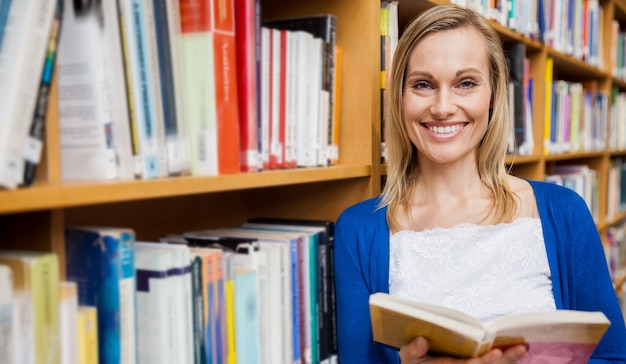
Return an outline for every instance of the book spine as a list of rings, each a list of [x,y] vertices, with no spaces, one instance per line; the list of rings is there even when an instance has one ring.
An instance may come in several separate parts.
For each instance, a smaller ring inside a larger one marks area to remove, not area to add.
[[[191,175],[218,175],[218,137],[216,116],[215,83],[213,73],[214,68],[213,39],[211,34],[212,10],[208,1],[192,0],[179,0],[179,4],[181,27],[182,68],[184,72],[182,86],[185,97],[185,108],[184,112],[188,128],[187,132],[190,138],[191,168]]]
[[[171,267],[172,263],[168,256],[169,252],[147,248],[142,249],[138,247],[136,251],[136,262],[135,266],[137,307],[137,354],[139,362],[168,364],[175,358],[179,358],[174,351],[174,346],[171,341],[175,335],[173,324],[173,313],[172,296],[175,289],[175,282],[168,275],[168,271]]]
[[[44,61],[56,3],[52,1],[43,2],[35,1],[17,1],[12,3],[4,30],[3,45],[0,49],[0,84],[4,86],[0,90],[0,119],[4,125],[0,125],[0,186],[12,189],[22,183],[24,171],[24,149],[32,116],[32,112],[35,108],[39,84],[41,79],[41,71]]]
[[[60,361],[59,330],[59,270],[58,259],[55,254],[46,254],[36,258],[32,268],[32,285],[35,333],[35,339],[36,361],[39,363],[48,360],[55,362]]]
[[[51,82],[54,71],[58,43],[63,13],[63,0],[58,0],[48,42],[48,46],[44,63],[34,112],[24,150],[24,163],[23,186],[31,186],[35,179],[37,167],[40,161],[43,147],[43,134],[45,126]],[[3,9],[0,8],[0,23],[2,22],[2,13]],[[5,0],[2,4],[9,3],[9,0]],[[1,32],[2,25],[0,24],[0,34]]]
[[[194,364],[206,364],[206,351],[204,339],[204,296],[203,283],[204,285],[203,272],[203,261],[201,257],[195,256],[192,260],[191,266],[192,274],[193,306],[193,317],[194,341]]]
[[[258,134],[258,114],[257,95],[258,91],[257,80],[257,45],[256,38],[258,33],[256,20],[257,4],[256,0],[235,0],[235,27],[237,76],[238,104],[240,125],[240,144],[241,150],[240,155],[242,172],[253,172],[258,171],[259,163]]]
[[[163,109],[163,115],[168,172],[170,176],[180,175],[182,171],[182,164],[180,152],[181,148],[178,142],[178,127],[176,97],[175,92],[177,91],[174,77],[174,68],[170,38],[170,25],[168,20],[166,0],[153,0],[154,15],[158,57],[158,69],[160,74],[161,90],[161,97]]]
[[[292,305],[292,321],[293,327],[292,331],[293,349],[293,364],[297,364],[302,363],[301,336],[301,314],[300,301],[301,297],[300,282],[300,278],[301,274],[300,267],[299,241],[296,239],[292,239],[290,247],[291,269],[292,274],[291,279]]]
[[[0,47],[1,49],[4,37],[4,31],[7,24],[8,15],[12,0],[4,0],[0,1]]]
[[[139,177],[142,175],[141,150],[140,144],[139,121],[140,116],[135,105],[135,100],[136,96],[133,89],[133,79],[131,55],[131,48],[132,43],[129,37],[129,29],[127,19],[128,15],[121,5],[118,9],[118,13],[121,50],[124,68],[124,80],[125,90],[127,97],[127,105],[128,119],[130,134],[131,149],[133,161],[133,175]]]
[[[213,33],[214,80],[215,85],[218,155],[218,168],[219,174],[228,174],[240,172],[240,152],[238,98],[235,32],[234,0],[214,0],[210,2],[213,8],[211,12],[212,17]]]
[[[77,335],[78,339],[78,363],[83,364],[98,364],[98,321],[97,308],[94,306],[87,306],[81,305],[78,309],[77,322],[78,320],[78,331]]]
[[[260,67],[260,107],[261,111],[259,117],[259,131],[260,169],[265,170],[270,168],[270,122],[271,118],[270,114],[271,96],[271,46],[271,29],[267,27],[262,27],[260,33],[261,54]]]
[[[133,85],[137,99],[136,107],[141,110],[142,119],[140,121],[140,140],[143,168],[143,178],[152,179],[159,176],[159,168],[158,141],[152,82],[149,56],[149,52],[146,35],[146,25],[144,19],[144,7],[141,0],[131,0],[129,12],[132,32],[128,35],[133,39],[133,72],[135,76]]]
[[[270,128],[269,169],[277,169],[282,167],[282,147],[280,137],[281,121],[281,110],[282,106],[281,97],[281,75],[284,71],[281,62],[281,30],[277,29],[270,29],[270,112]]]

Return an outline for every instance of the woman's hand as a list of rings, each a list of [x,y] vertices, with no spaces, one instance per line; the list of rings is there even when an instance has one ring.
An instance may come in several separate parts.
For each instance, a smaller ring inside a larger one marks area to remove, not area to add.
[[[482,356],[477,358],[465,359],[459,359],[448,357],[432,357],[427,355],[429,347],[428,340],[422,337],[418,337],[408,344],[402,347],[400,351],[401,364],[444,364],[448,363],[455,364],[459,364],[463,363],[468,364],[513,364],[527,355],[527,348],[523,345],[519,345],[508,348],[503,351],[499,349],[493,349]]]

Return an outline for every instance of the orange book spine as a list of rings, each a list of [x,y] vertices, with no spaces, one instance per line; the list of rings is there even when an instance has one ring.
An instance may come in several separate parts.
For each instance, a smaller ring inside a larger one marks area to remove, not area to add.
[[[240,164],[239,115],[238,108],[237,79],[235,33],[234,0],[212,0],[212,9],[214,40],[215,87],[216,97],[217,132],[218,152],[218,174],[224,174],[237,173],[241,171]]]

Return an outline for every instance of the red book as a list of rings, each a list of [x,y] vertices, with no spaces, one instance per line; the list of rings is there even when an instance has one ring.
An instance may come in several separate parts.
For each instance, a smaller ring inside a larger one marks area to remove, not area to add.
[[[235,27],[236,61],[239,119],[241,172],[253,172],[258,170],[259,162],[258,135],[258,127],[257,70],[257,59],[256,38],[258,33],[256,20],[257,4],[256,0],[235,0]]]
[[[238,101],[236,56],[234,0],[212,0],[211,5],[212,26],[214,45],[214,64],[217,128],[218,156],[218,174],[236,173],[240,172],[239,108]]]

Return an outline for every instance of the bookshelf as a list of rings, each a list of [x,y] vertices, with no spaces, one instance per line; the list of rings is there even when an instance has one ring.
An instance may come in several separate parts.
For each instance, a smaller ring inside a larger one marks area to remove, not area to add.
[[[559,51],[538,40],[519,33],[493,20],[489,20],[504,42],[523,42],[526,46],[526,55],[530,60],[530,76],[537,81],[543,81],[547,59],[552,58],[554,63],[553,72],[553,79],[559,79],[575,82],[594,80],[598,83],[598,90],[609,95],[612,87],[617,87],[620,92],[626,91],[626,81],[622,78],[616,76],[609,70],[611,23],[614,19],[618,20],[622,28],[626,25],[626,0],[608,0],[599,2],[602,9],[600,26],[602,35],[601,56],[604,60],[606,66],[593,66],[573,56]],[[607,229],[626,219],[626,214],[623,210],[611,217],[607,217],[608,180],[607,176],[613,158],[625,156],[626,152],[622,150],[613,150],[608,147],[598,151],[587,151],[546,154],[544,148],[544,124],[546,88],[542,82],[535,82],[533,98],[533,125],[534,149],[530,155],[511,155],[506,158],[513,174],[530,179],[542,180],[547,174],[551,174],[559,165],[582,164],[587,165],[597,172],[598,215],[597,226],[603,240],[607,239]],[[431,0],[427,1],[399,1],[399,27],[400,31],[415,15],[431,7],[452,2],[446,0]],[[384,165],[382,169],[384,175]]]
[[[152,180],[73,182],[62,181],[59,133],[59,112],[57,104],[57,88],[53,86],[47,121],[43,161],[39,167],[36,182],[31,188],[0,191],[0,230],[3,234],[0,248],[51,251],[58,253],[64,277],[64,226],[75,224],[128,226],[134,229],[141,240],[158,239],[161,235],[199,229],[239,225],[250,217],[260,216],[335,220],[346,207],[380,193],[385,167],[380,161],[380,73],[379,2],[352,0],[306,0],[300,1],[262,0],[262,17],[266,19],[330,12],[337,17],[337,43],[343,50],[340,157],[338,166],[325,168],[293,169],[234,174],[214,177],[175,177]],[[534,94],[533,124],[534,148],[530,155],[509,156],[507,160],[514,174],[527,178],[539,180],[562,164],[587,164],[598,172],[599,215],[598,228],[604,239],[608,228],[626,219],[626,212],[622,211],[610,219],[606,219],[607,176],[612,158],[626,156],[626,150],[566,153],[546,156],[543,149],[543,124],[545,89],[538,81]],[[525,42],[531,63],[530,73],[534,79],[542,81],[547,57],[553,58],[555,77],[571,80],[597,80],[602,91],[609,93],[612,86],[617,86],[621,92],[626,91],[626,80],[612,76],[607,70],[594,67],[493,22],[494,26],[505,42]],[[450,3],[446,0],[401,0],[399,4],[400,28],[415,15],[429,7]],[[626,0],[602,0],[605,34],[609,34],[609,20],[617,19],[626,27]],[[605,36],[604,57],[608,59],[609,47]]]

